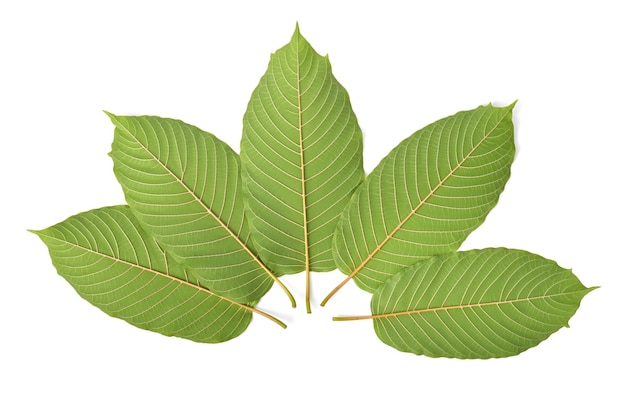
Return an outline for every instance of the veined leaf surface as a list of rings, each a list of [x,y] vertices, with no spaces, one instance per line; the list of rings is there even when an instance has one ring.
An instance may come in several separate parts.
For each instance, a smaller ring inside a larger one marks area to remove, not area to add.
[[[372,316],[376,333],[383,342],[401,351],[434,357],[451,357],[465,359],[505,357],[515,355],[535,346],[568,323],[578,308],[583,297],[593,289],[584,287],[571,271],[559,267],[555,262],[524,251],[499,248],[452,253],[422,261],[390,278],[373,295],[371,304]],[[336,318],[342,320],[357,318]]]
[[[241,149],[243,188],[246,195],[247,212],[253,232],[252,238],[261,258],[279,274],[307,271],[307,308],[309,312],[309,271],[328,271],[336,268],[331,255],[331,241],[338,219],[352,192],[364,178],[362,163],[362,134],[350,104],[348,94],[333,76],[328,58],[318,55],[296,28],[291,41],[272,55],[267,71],[254,91],[245,114]]]
[[[53,263],[59,274],[65,278],[83,298],[113,317],[120,318],[140,328],[196,341],[213,343],[226,341],[240,335],[250,323],[252,312],[257,312],[284,326],[281,322],[252,308],[217,295],[210,291],[197,285],[194,280],[180,264],[169,258],[154,240],[141,227],[126,205],[102,208],[79,214],[46,229],[35,232],[48,247]]]
[[[284,289],[295,307],[294,299],[284,286],[257,256],[250,242],[250,232],[245,218],[240,180],[240,164],[238,155],[226,144],[211,134],[178,120],[146,116],[117,116],[109,114],[116,127],[111,155],[114,162],[114,171],[124,191],[127,202],[143,227],[177,260],[194,271],[202,284],[217,293],[243,303],[257,301],[267,292],[275,280]]]
[[[338,267],[348,277],[323,300],[322,306],[350,279],[354,279],[357,285],[368,292],[373,292],[390,276],[424,258],[456,250],[470,233],[482,223],[488,213],[495,205],[510,175],[510,167],[515,156],[512,116],[513,104],[507,107],[482,106],[470,111],[464,111],[435,122],[418,131],[403,141],[384,158],[358,189],[343,213],[333,239],[333,254]]]

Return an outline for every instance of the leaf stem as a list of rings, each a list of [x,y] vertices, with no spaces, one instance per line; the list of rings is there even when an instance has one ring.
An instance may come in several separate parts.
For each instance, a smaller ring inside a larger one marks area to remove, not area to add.
[[[280,281],[278,277],[275,277],[274,280],[287,295],[291,302],[292,308],[296,308],[296,302],[294,297],[286,286]]]
[[[324,307],[327,302],[351,279],[357,272],[355,271],[344,279],[341,283],[334,288],[324,299],[321,303],[320,306]]]
[[[332,320],[335,321],[344,321],[363,320],[371,319],[375,318],[374,316],[370,315],[367,315],[363,316],[355,316],[337,317],[333,317]]]
[[[286,329],[287,325],[283,322],[277,318],[267,313],[252,307],[248,306],[245,307],[247,307],[253,312],[272,321],[280,326],[284,329]]]

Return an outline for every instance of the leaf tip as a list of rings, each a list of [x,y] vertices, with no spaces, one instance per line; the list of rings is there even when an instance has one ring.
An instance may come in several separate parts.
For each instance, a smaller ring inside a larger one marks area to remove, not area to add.
[[[593,291],[594,290],[598,289],[601,287],[599,286],[592,286],[594,287],[590,287],[586,288],[586,294],[587,294]]]
[[[48,229],[37,230],[27,229],[28,232],[33,234],[37,236],[40,240],[44,242],[44,244],[48,244],[46,242],[47,236],[49,236],[49,232],[45,231]]]
[[[114,115],[114,114],[109,112],[105,110],[102,111],[109,117],[109,118],[112,122],[114,125],[118,120],[118,116]]]
[[[507,109],[512,110],[513,110],[513,109],[516,105],[518,101],[518,99],[517,99],[515,100],[511,103],[511,104],[506,107]]]
[[[300,31],[299,24],[297,21],[296,24],[294,32],[292,36],[292,41],[296,41],[300,39],[302,36]]]

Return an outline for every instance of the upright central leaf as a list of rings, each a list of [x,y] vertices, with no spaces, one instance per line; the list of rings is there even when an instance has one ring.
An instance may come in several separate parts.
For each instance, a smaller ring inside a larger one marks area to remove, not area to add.
[[[328,58],[320,56],[302,36],[297,28],[289,44],[272,55],[267,71],[254,91],[245,114],[241,151],[243,186],[254,243],[261,258],[279,275],[307,271],[306,304],[310,313],[310,271],[328,271],[336,268],[331,253],[331,239],[339,217],[354,190],[364,178],[362,163],[362,135],[345,90],[332,75]]]

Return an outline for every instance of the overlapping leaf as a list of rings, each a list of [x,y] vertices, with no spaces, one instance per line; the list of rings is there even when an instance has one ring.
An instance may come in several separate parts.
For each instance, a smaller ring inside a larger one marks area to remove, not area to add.
[[[374,293],[371,304],[372,316],[376,333],[382,341],[402,351],[434,357],[475,358],[489,358],[515,355],[536,345],[564,326],[577,310],[583,297],[594,288],[585,288],[571,272],[558,266],[555,262],[524,251],[499,248],[453,253],[422,261],[389,279]]]
[[[501,109],[490,105],[461,112],[428,125],[403,141],[385,157],[356,192],[343,214],[333,240],[333,255],[340,270],[349,276],[322,301],[323,306],[333,294],[351,278],[364,290],[373,292],[390,276],[418,261],[431,256],[456,250],[467,236],[484,221],[487,214],[495,205],[509,177],[514,154],[513,124],[511,119],[513,105]]]
[[[138,327],[170,336],[176,336],[196,341],[214,343],[229,340],[241,334],[249,325],[252,313],[255,309],[219,296],[197,285],[184,268],[169,258],[153,239],[143,230],[127,206],[115,206],[84,212],[46,229],[35,232],[48,247],[53,262],[59,273],[75,288],[79,295],[111,316],[120,318]]]
[[[269,290],[275,280],[285,289],[295,306],[294,300],[282,284],[257,256],[250,242],[250,233],[244,214],[240,178],[239,157],[230,147],[210,134],[178,120],[144,116],[117,116],[109,115],[116,126],[111,155],[114,162],[114,171],[124,191],[127,202],[143,227],[177,260],[192,269],[203,285],[217,293],[243,303],[257,301]]]
[[[362,134],[350,105],[348,94],[333,76],[328,58],[318,55],[297,29],[289,43],[272,55],[267,71],[254,91],[245,114],[241,151],[243,184],[254,243],[263,261],[279,274],[294,273],[304,271],[328,271],[336,268],[331,255],[331,240],[338,218],[356,186],[363,180],[362,155]],[[307,275],[307,306],[309,289]]]

